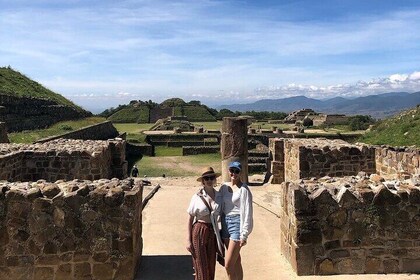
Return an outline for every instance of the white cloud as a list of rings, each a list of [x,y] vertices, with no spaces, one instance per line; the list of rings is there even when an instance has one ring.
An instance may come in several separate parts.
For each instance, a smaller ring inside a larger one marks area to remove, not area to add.
[[[280,98],[303,95],[315,98],[330,98],[338,96],[347,97],[356,97],[391,92],[397,90],[411,92],[420,91],[420,72],[414,72],[411,74],[393,74],[386,78],[373,79],[369,81],[362,81],[352,84],[346,84],[330,85],[318,87],[311,85],[302,85],[290,84],[286,86],[275,86],[258,88],[255,90],[258,94],[259,99],[266,98]]]
[[[409,79],[412,80],[417,81],[415,80],[420,80],[420,72],[413,72],[410,76],[409,74]]]

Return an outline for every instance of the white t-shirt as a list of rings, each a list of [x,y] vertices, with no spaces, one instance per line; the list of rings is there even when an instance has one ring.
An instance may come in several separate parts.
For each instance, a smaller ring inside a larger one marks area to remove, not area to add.
[[[230,194],[229,189],[230,183],[226,182],[220,187],[219,192],[222,196],[223,205],[222,206],[223,213],[227,216],[229,215],[240,214],[240,240],[246,240],[253,229],[253,215],[252,194],[248,187],[244,182],[240,189]]]
[[[223,198],[223,202],[224,208],[223,210],[226,215],[240,215],[240,205],[241,189],[236,190],[232,193],[228,191],[228,188],[223,188],[223,190],[224,190],[222,194]]]

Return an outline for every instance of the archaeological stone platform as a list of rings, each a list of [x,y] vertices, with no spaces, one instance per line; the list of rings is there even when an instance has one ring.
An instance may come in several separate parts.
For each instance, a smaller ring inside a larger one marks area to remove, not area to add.
[[[67,180],[80,179],[94,180],[114,177],[122,179],[127,176],[127,162],[125,159],[125,150],[126,142],[123,140],[113,140],[101,141],[85,140],[57,139],[46,143],[28,144],[0,144],[0,180],[17,181],[36,181],[40,179],[44,179],[51,182],[61,179]]]
[[[420,273],[420,170],[419,166],[420,150],[408,147],[375,146],[363,144],[352,144],[339,140],[315,139],[288,139],[276,138],[270,140],[269,146],[272,159],[271,171],[273,175],[271,182],[276,184],[280,183],[280,195],[281,205],[280,214],[281,250],[298,275],[351,274],[376,273]]]
[[[136,181],[130,179],[120,180],[115,178],[92,181],[76,180],[51,183],[41,180],[32,183],[26,182],[0,182],[0,252],[0,280],[21,279],[55,279],[59,280],[74,279],[133,279],[138,268],[139,260],[142,252],[141,225],[142,193],[141,179]]]
[[[355,176],[340,178],[327,177],[315,180],[307,180],[283,183],[280,188],[281,206],[280,214],[281,248],[283,254],[287,258],[298,275],[352,274],[375,273],[420,273],[420,181],[415,177],[404,180],[387,180],[376,174],[368,176],[363,171],[360,176]]]

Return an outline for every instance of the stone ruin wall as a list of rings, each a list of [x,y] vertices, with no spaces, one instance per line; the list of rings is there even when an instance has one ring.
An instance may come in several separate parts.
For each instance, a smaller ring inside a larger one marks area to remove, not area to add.
[[[283,182],[280,188],[281,208],[281,250],[299,275],[328,274],[384,273],[420,273],[420,193],[419,150],[411,148],[395,148],[384,146],[353,145],[340,140],[288,139],[270,139],[269,146],[272,157],[272,183],[278,184]]]
[[[370,174],[375,172],[375,151],[374,147],[363,145],[354,145],[341,140],[313,139],[294,139],[272,138],[269,144],[273,159],[272,161],[271,172],[273,174],[272,183],[278,183],[306,178],[316,177],[317,178],[325,176],[338,177],[358,174],[361,170]]]
[[[322,114],[318,115],[310,116],[314,123],[314,126],[317,126],[325,124],[326,125],[344,124],[348,124],[349,120],[349,117],[344,115],[325,114]]]
[[[374,174],[369,177],[362,172],[362,176],[354,176],[337,179],[328,177],[317,180],[307,180],[299,184],[295,182],[286,182],[281,185],[281,209],[280,213],[281,229],[281,249],[283,254],[290,263],[298,275],[350,274],[375,273],[420,273],[420,185],[418,180],[411,180],[400,181],[396,180],[386,181],[378,175]]]
[[[154,123],[160,119],[163,119],[172,116],[174,112],[173,111],[174,109],[170,107],[166,108],[159,108],[158,107],[150,109],[149,116],[149,123]]]
[[[397,174],[409,176],[412,174],[420,174],[420,150],[413,148],[397,148],[386,146],[381,146],[376,148],[375,156],[377,173],[383,175],[390,175]]]
[[[9,143],[9,141],[7,133],[7,128],[5,123],[4,122],[0,122],[0,143]]]
[[[76,180],[72,181],[49,183],[43,180],[31,183],[16,183],[0,182],[0,252],[0,280],[19,279],[31,280],[54,279],[58,280],[83,279],[134,279],[142,252],[141,224],[142,190],[141,180],[120,179],[90,181]]]
[[[42,179],[52,182],[60,179],[67,180],[79,179],[94,180],[105,178],[125,178],[127,175],[127,162],[125,159],[125,141],[120,140],[98,141],[88,141],[78,140],[58,139],[46,143],[30,144],[0,144],[0,180],[17,181],[35,181]]]
[[[42,143],[57,139],[62,139],[60,138],[68,139],[72,139],[95,140],[105,140],[112,139],[120,135],[117,130],[113,125],[111,121],[106,121],[101,123],[100,123],[81,128],[64,134],[43,139],[36,141],[36,143]]]
[[[7,126],[9,132],[27,130],[31,130],[39,128],[44,128],[60,121],[84,118],[91,115],[91,113],[84,111],[77,111],[75,108],[63,105],[58,105],[55,101],[33,98],[17,97],[6,95],[0,93],[0,121],[6,122]]]

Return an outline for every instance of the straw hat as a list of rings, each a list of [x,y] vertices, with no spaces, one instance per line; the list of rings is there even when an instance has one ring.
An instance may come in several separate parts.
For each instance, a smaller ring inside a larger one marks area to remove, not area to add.
[[[213,168],[211,167],[207,167],[202,170],[202,175],[199,177],[197,179],[198,182],[201,182],[202,178],[204,177],[213,176],[218,177],[222,174],[218,173],[215,173]]]

